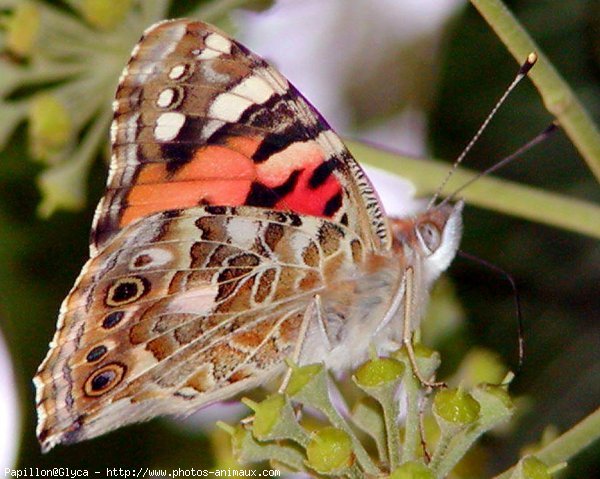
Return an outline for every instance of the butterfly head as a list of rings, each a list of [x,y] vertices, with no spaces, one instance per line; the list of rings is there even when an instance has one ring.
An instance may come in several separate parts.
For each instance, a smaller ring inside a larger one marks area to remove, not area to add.
[[[412,218],[392,219],[391,226],[393,241],[393,249],[400,252],[408,265],[419,261],[423,264],[426,280],[431,283],[447,268],[458,250],[462,232],[462,211],[464,203],[460,201],[454,204],[445,203],[428,209],[424,212]]]

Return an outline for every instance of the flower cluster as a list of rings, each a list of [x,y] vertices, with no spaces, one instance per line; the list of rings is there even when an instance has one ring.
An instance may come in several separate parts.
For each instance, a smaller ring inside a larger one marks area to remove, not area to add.
[[[126,0],[115,2],[108,0],[71,0],[66,2],[71,10],[56,8],[40,1],[26,0],[0,0],[0,9],[4,12],[0,40],[4,54],[0,59],[0,149],[5,147],[16,127],[25,120],[28,125],[28,142],[31,157],[41,163],[42,171],[38,183],[42,196],[39,212],[46,217],[58,209],[77,210],[85,203],[87,179],[90,167],[97,154],[107,142],[112,100],[119,75],[128,58],[130,49],[147,26],[164,17],[170,4],[170,0],[156,0],[149,2]]]
[[[243,400],[255,412],[252,418],[235,427],[220,424],[231,436],[235,456],[243,463],[268,461],[272,467],[323,476],[352,478],[383,477],[394,479],[422,479],[450,477],[468,462],[476,441],[485,433],[507,421],[513,413],[513,403],[504,385],[479,384],[467,390],[462,387],[436,390],[429,408],[424,408],[425,390],[416,378],[408,357],[402,348],[389,357],[374,357],[354,371],[353,382],[363,392],[355,401],[350,413],[345,417],[332,402],[334,384],[321,364],[313,364],[300,367],[293,365],[290,379],[284,391],[269,396],[261,402]],[[550,469],[534,456],[527,456],[514,469],[510,479],[550,478]],[[421,346],[416,346],[417,364],[423,375],[430,377],[440,364],[439,354]]]

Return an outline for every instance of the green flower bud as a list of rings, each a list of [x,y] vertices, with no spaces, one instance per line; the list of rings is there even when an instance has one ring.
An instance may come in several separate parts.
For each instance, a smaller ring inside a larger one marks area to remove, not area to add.
[[[113,0],[83,0],[79,8],[82,15],[88,23],[97,28],[105,30],[111,30],[122,22],[127,14],[131,9],[132,0],[121,0],[117,2]]]
[[[355,375],[356,382],[361,386],[370,388],[380,386],[394,381],[401,377],[404,373],[404,365],[400,362],[391,358],[379,358],[377,359],[369,360],[357,369]]]
[[[429,348],[421,343],[414,343],[413,348],[415,355],[417,359],[428,359],[438,354],[434,349]],[[408,355],[405,347],[402,347],[394,353],[396,357],[400,360],[405,362],[409,361]]]
[[[482,384],[477,387],[476,390],[481,390],[482,393],[488,394],[500,401],[500,402],[507,410],[512,411],[514,405],[512,399],[505,388],[501,386],[494,384]],[[479,395],[477,397],[479,400]]]
[[[458,375],[461,383],[473,386],[480,383],[488,383],[495,384],[500,383],[506,374],[507,370],[506,366],[501,362],[497,354],[485,349],[479,348],[470,351],[460,366]]]
[[[550,479],[551,477],[548,471],[548,466],[534,456],[530,456],[523,459],[521,463],[521,473],[520,477],[523,479]]]
[[[433,401],[433,409],[437,417],[446,423],[459,426],[466,425],[473,423],[478,419],[480,410],[480,405],[471,395],[460,389],[449,389],[438,391]]]
[[[315,376],[322,372],[323,368],[322,364],[312,364],[300,367],[295,366],[285,391],[288,395],[293,396],[300,392]]]
[[[259,403],[256,403],[245,400],[244,403],[253,409],[255,413],[252,430],[255,437],[259,440],[263,440],[268,439],[269,435],[273,430],[275,426],[282,416],[282,411],[285,405],[285,398],[280,394],[274,394]]]
[[[388,479],[434,479],[435,477],[434,473],[428,468],[423,463],[415,461],[410,461],[404,463],[392,472]]]
[[[430,358],[438,353],[434,350],[430,348],[429,348],[421,343],[415,343],[413,346],[414,351],[417,358]]]
[[[314,433],[306,449],[307,463],[310,467],[320,473],[335,473],[343,470],[351,466],[354,462],[354,458],[351,437],[344,431],[334,427],[326,427]]]
[[[39,94],[32,99],[29,110],[29,132],[31,153],[35,158],[47,160],[57,153],[68,144],[71,139],[73,127],[71,117],[63,102],[55,96],[50,94]]]
[[[85,205],[87,168],[85,163],[79,161],[71,160],[52,167],[44,171],[40,176],[37,181],[38,186],[42,194],[42,201],[38,208],[38,213],[43,217],[48,217],[57,210],[64,209],[74,211],[81,209]]]
[[[416,361],[419,367],[419,371],[424,378],[430,378],[434,373],[440,364],[440,356],[438,352],[427,347],[419,343],[415,343],[413,346]],[[401,362],[412,371],[413,366],[409,358],[408,353],[405,347],[403,347],[394,353],[395,358]]]
[[[18,4],[7,23],[6,42],[7,49],[20,57],[29,57],[33,51],[38,35],[40,23],[40,14],[38,9],[35,5],[28,1],[23,1]]]
[[[231,436],[231,441],[232,449],[235,456],[244,448],[244,443],[247,439],[250,433],[245,429],[243,425],[239,424],[233,426],[225,425],[229,427],[226,430],[223,425],[219,425]]]

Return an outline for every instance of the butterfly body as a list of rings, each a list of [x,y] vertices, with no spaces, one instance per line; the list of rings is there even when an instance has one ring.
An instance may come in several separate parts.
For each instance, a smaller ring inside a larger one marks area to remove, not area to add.
[[[101,435],[124,424],[145,420],[161,414],[184,414],[262,383],[283,370],[283,359],[299,351],[299,362],[323,361],[333,370],[343,370],[364,360],[371,342],[382,347],[400,339],[407,268],[414,272],[418,293],[409,299],[418,320],[429,287],[454,256],[460,236],[460,205],[435,208],[413,218],[388,219],[368,179],[337,136],[317,112],[274,68],[214,27],[187,19],[158,23],[144,34],[121,78],[114,104],[115,118],[111,130],[112,158],[106,194],[98,205],[92,228],[90,258],[61,308],[56,335],[34,381],[37,387],[38,437],[44,449]]]

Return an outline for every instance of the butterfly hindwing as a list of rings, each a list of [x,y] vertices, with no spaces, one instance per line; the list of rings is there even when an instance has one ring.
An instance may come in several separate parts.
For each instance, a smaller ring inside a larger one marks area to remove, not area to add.
[[[92,437],[127,423],[146,419],[158,414],[185,413],[263,381],[280,369],[284,358],[292,354],[304,315],[313,298],[336,273],[351,267],[363,253],[362,243],[351,231],[323,219],[249,207],[228,208],[206,206],[154,214],[126,227],[95,257],[88,262],[82,275],[63,305],[53,348],[44,362],[36,379],[40,417],[38,436],[47,449],[58,442],[73,442]]]

